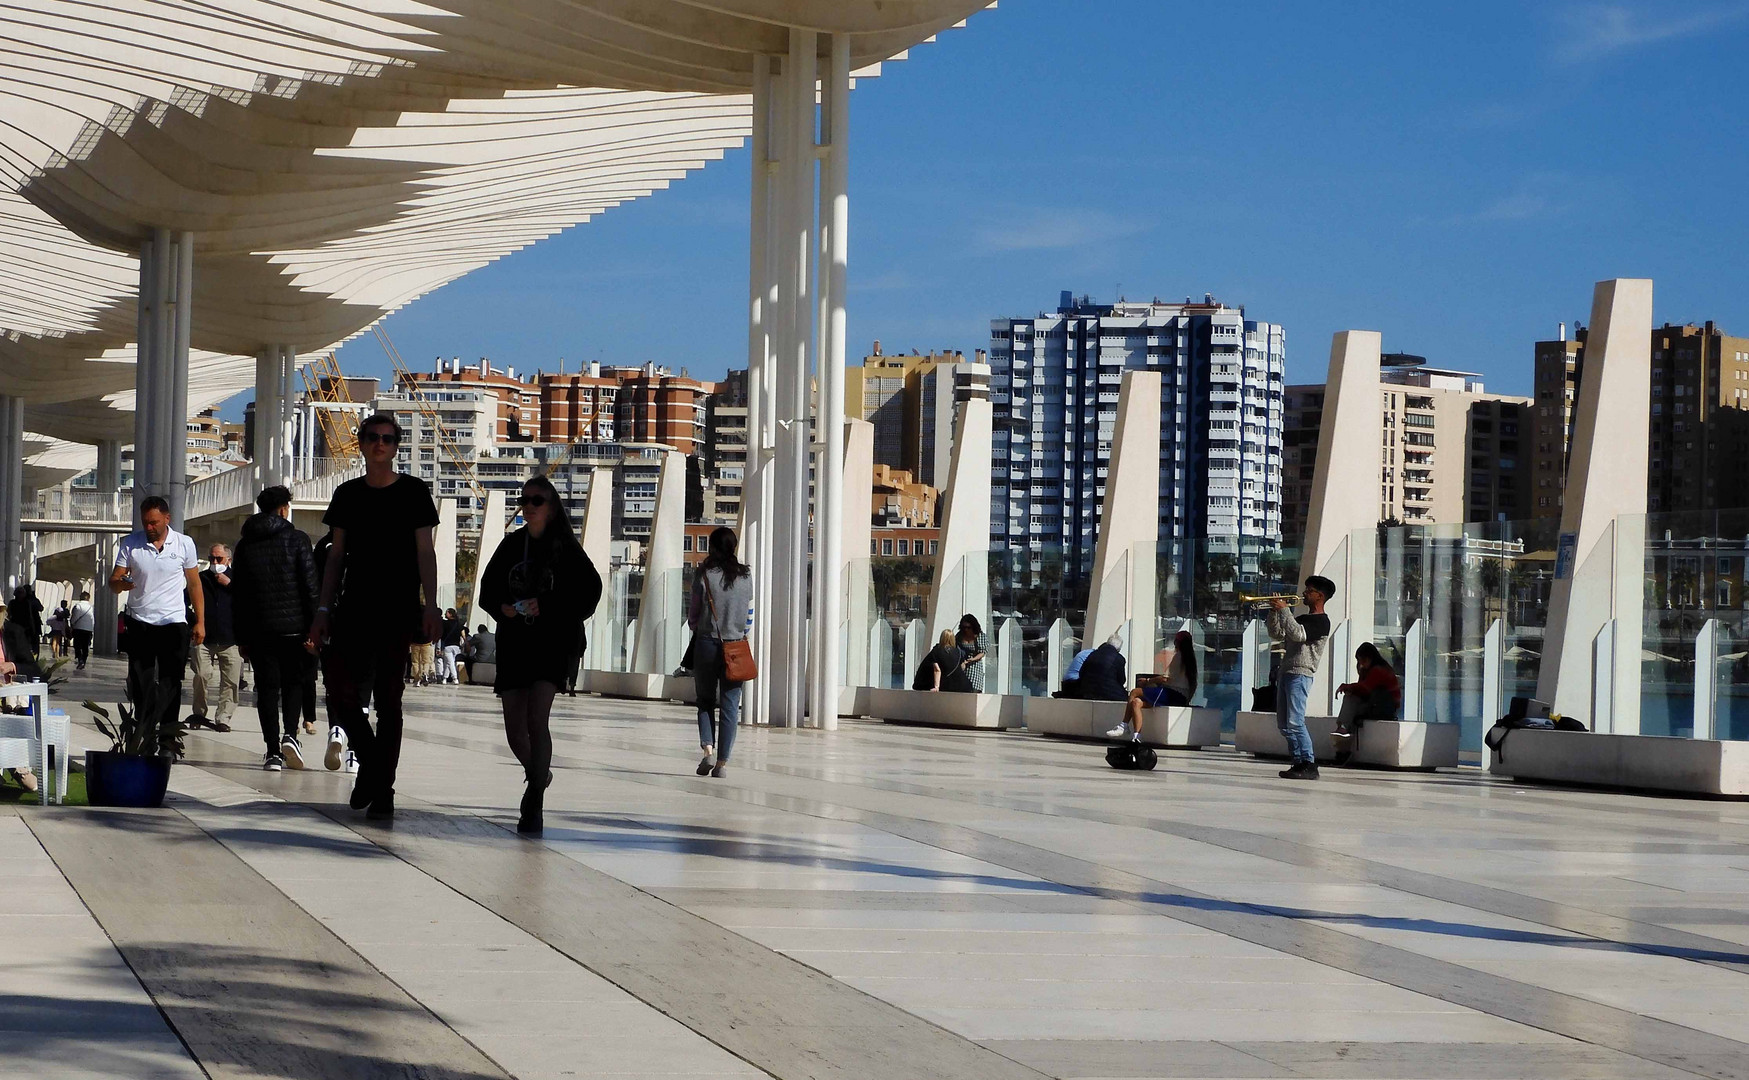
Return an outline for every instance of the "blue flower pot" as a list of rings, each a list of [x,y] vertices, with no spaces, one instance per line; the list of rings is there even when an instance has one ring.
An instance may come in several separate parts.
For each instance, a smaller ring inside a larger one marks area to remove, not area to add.
[[[88,802],[93,806],[145,808],[161,808],[167,789],[171,763],[169,759],[119,753],[112,751],[88,751],[86,755],[86,778]]]

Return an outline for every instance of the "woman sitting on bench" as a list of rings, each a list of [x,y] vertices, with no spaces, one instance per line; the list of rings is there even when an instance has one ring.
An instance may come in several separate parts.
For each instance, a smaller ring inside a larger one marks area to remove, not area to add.
[[[1189,632],[1180,630],[1176,635],[1166,663],[1164,673],[1139,677],[1137,686],[1128,696],[1123,724],[1106,731],[1108,738],[1122,738],[1127,732],[1133,741],[1139,741],[1143,709],[1189,705],[1198,683],[1198,671],[1194,651],[1194,640]]]
[[[1360,676],[1357,682],[1341,684],[1335,691],[1344,697],[1332,738],[1336,747],[1335,764],[1340,767],[1348,763],[1358,746],[1358,735],[1362,724],[1369,720],[1396,720],[1401,703],[1401,682],[1392,667],[1372,642],[1364,642],[1356,650],[1355,659]]]
[[[963,656],[953,631],[943,630],[938,644],[925,658],[914,677],[913,689],[921,691],[973,693],[973,687],[962,665]]]

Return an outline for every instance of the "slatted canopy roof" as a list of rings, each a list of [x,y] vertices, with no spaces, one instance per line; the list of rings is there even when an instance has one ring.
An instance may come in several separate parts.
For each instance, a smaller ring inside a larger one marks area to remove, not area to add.
[[[252,385],[255,352],[281,343],[308,354],[328,348],[444,283],[627,201],[657,191],[740,144],[749,132],[753,58],[786,53],[790,26],[850,37],[853,66],[862,77],[989,4],[989,0],[363,0],[131,0],[126,4],[26,0],[0,4],[0,392],[25,398],[27,428],[56,440],[131,439],[139,248],[154,227],[193,233],[195,253],[189,403],[196,410]]]

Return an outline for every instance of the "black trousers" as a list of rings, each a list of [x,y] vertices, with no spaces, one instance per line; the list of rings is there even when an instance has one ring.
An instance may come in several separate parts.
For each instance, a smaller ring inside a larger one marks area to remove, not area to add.
[[[78,665],[83,666],[88,660],[93,634],[91,630],[76,630],[71,630],[76,661]]]
[[[383,793],[392,793],[402,741],[403,673],[409,658],[410,636],[405,628],[340,623],[322,657],[330,717],[346,731],[349,744],[360,762],[360,781]],[[366,710],[374,696],[377,724],[373,732]]]
[[[304,635],[261,639],[251,644],[250,658],[256,677],[257,708],[267,753],[277,753],[283,739],[296,739],[298,723],[304,707],[305,679],[309,657],[303,646]]]
[[[183,681],[189,653],[189,627],[185,622],[153,626],[130,618],[126,619],[128,667],[127,690],[145,731],[145,754],[154,755],[172,749],[159,746],[158,735],[179,714]]]

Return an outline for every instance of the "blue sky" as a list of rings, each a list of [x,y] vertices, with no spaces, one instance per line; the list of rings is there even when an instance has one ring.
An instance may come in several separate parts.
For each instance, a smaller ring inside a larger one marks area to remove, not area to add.
[[[1491,390],[1528,392],[1532,342],[1588,315],[1592,283],[1613,275],[1654,277],[1657,320],[1713,320],[1749,336],[1749,64],[1749,1],[1408,4],[1174,3],[1158,0],[1006,1],[858,87],[853,99],[850,339],[853,359],[879,338],[888,352],[983,347],[990,318],[1049,309],[1060,291],[1173,299],[1207,292],[1287,328],[1290,381],[1322,381],[1331,333],[1348,327],[1383,330],[1386,346],[1485,374]],[[421,366],[438,354],[556,370],[559,361],[660,362],[707,379],[744,364],[748,158],[741,150],[672,187],[451,284],[388,319],[387,328],[407,360]],[[378,346],[368,337],[342,350],[346,370],[386,371]]]

